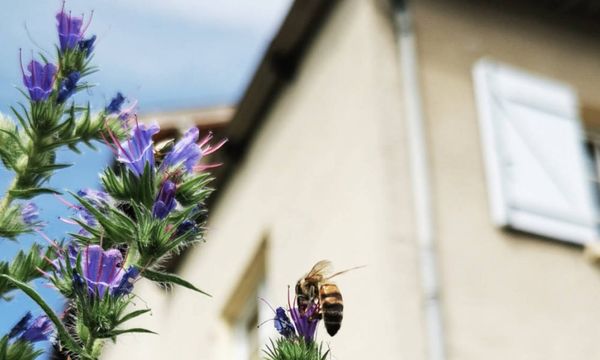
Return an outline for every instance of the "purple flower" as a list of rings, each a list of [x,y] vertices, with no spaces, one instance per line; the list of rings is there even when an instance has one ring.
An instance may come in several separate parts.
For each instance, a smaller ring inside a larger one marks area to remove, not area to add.
[[[80,78],[80,72],[74,71],[61,81],[58,91],[58,95],[57,100],[58,103],[62,103],[66,101],[74,92],[76,88],[78,82]]]
[[[39,214],[38,208],[34,203],[30,202],[21,207],[21,216],[24,223],[28,225],[33,225],[35,221],[37,221]]]
[[[134,266],[130,266],[125,272],[118,286],[112,290],[111,294],[114,296],[120,296],[128,294],[133,290],[133,286],[135,281],[139,274],[139,270]]]
[[[19,335],[25,331],[32,317],[32,316],[31,312],[27,312],[25,316],[18,321],[13,327],[9,333],[7,338],[11,339]]]
[[[138,177],[142,175],[147,163],[152,171],[154,168],[154,153],[152,136],[159,131],[158,125],[154,124],[147,127],[143,124],[136,124],[132,131],[129,139],[120,143],[118,146],[118,154],[117,161],[123,163]]]
[[[297,307],[292,307],[290,311],[292,319],[294,323],[297,332],[300,337],[303,337],[306,342],[310,342],[314,341],[315,334],[319,318],[317,315],[318,310],[318,306],[316,303],[312,303],[306,310],[305,312],[301,312]]]
[[[295,335],[295,330],[293,325],[286,313],[285,309],[279,306],[276,310],[276,314],[274,320],[274,324],[275,328],[280,334],[286,338],[289,338]]]
[[[115,114],[119,113],[124,102],[126,98],[125,98],[121,92],[118,92],[115,96],[110,102],[108,106],[105,107],[105,113],[108,114]]]
[[[86,57],[89,57],[91,54],[93,52],[96,38],[96,35],[94,35],[87,39],[83,39],[79,41],[78,46],[79,50],[86,53]]]
[[[74,275],[74,286],[76,287],[84,282],[87,286],[88,294],[94,296],[104,297],[107,292],[113,296],[119,296],[130,293],[132,289],[134,280],[138,277],[139,272],[135,267],[123,268],[123,258],[120,251],[116,249],[103,250],[99,245],[90,245],[80,250],[81,256],[81,267],[83,274],[77,279]],[[69,254],[70,260],[74,266],[74,263],[73,254]]]
[[[48,99],[52,91],[54,85],[55,77],[57,70],[56,66],[50,63],[44,65],[34,60],[33,60],[28,64],[27,69],[30,74],[27,76],[22,68],[23,77],[23,81],[29,93],[31,100],[35,102]]]
[[[58,22],[57,26],[58,32],[61,51],[65,51],[69,49],[72,49],[78,45],[82,39],[84,30],[82,29],[83,21],[83,17],[79,17],[73,16],[69,13],[65,13],[63,8],[56,16]]]
[[[86,189],[81,189],[76,193],[94,205],[99,207],[111,203],[112,199],[109,194],[103,191],[89,188],[84,188]]]
[[[159,219],[163,219],[174,209],[176,205],[175,198],[176,187],[175,183],[170,180],[166,180],[162,185],[156,198],[152,208],[154,217]]]
[[[192,231],[196,232],[196,223],[193,221],[189,220],[185,220],[177,227],[175,235],[177,237],[185,234]]]
[[[48,340],[50,336],[53,331],[53,325],[50,319],[45,315],[40,315],[30,323],[26,330],[24,331],[20,337],[21,340],[32,342],[36,342]]]
[[[29,311],[11,330],[8,336],[10,340],[19,336],[18,340],[26,341],[31,343],[48,340],[53,330],[53,324],[47,316],[41,315],[36,318],[32,321],[32,316]]]
[[[199,136],[199,131],[195,126],[186,131],[182,139],[178,141],[170,152],[166,156],[160,168],[177,167],[183,165],[187,172],[191,172],[196,164],[202,158],[202,151],[200,147],[197,143]]]

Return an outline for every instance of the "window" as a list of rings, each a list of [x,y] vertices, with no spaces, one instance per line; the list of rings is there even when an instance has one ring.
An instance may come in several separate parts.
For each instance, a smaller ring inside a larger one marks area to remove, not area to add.
[[[266,241],[263,241],[244,272],[228,302],[224,310],[224,316],[229,323],[232,333],[233,346],[234,350],[233,359],[238,360],[260,360],[262,350],[267,342],[271,327],[258,325],[270,319],[274,316],[269,308],[258,299],[266,297],[266,282],[265,271]]]
[[[260,360],[261,342],[259,331],[259,305],[257,300],[260,295],[262,286],[260,286],[247,300],[245,307],[233,324],[236,350],[236,355],[235,359],[244,360]]]
[[[578,99],[574,90],[566,84],[530,74],[484,58],[474,66],[475,87],[492,218],[497,225],[569,242],[582,244],[597,238],[596,219],[596,207],[585,148],[585,139],[579,115]]]

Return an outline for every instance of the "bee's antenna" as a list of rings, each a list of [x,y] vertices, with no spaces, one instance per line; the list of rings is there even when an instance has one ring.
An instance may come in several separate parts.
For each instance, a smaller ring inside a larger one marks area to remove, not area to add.
[[[275,310],[270,303],[263,298],[262,297],[258,297],[258,299],[259,299],[267,305],[275,314],[276,311]]]
[[[261,328],[259,327],[263,325],[266,323],[271,321],[275,321],[274,317],[273,319],[268,319],[264,321],[258,325],[257,324],[257,328]]]

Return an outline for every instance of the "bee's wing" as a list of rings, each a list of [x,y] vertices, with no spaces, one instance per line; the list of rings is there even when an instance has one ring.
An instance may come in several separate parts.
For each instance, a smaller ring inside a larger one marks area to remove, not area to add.
[[[325,276],[325,275],[330,273],[331,271],[331,262],[328,260],[322,260],[318,262],[317,262],[307,274],[307,275],[304,277],[309,278],[313,277],[317,275]]]
[[[366,265],[360,265],[362,266],[358,266],[341,271],[335,273],[325,278],[324,280],[329,280],[337,276],[345,273],[350,271],[366,267]]]

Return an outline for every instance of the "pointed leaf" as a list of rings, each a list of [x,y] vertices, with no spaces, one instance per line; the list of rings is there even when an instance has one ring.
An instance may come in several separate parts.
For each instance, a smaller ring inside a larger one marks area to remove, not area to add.
[[[141,328],[133,328],[129,329],[119,330],[114,330],[105,334],[101,337],[99,338],[109,338],[117,336],[122,334],[129,333],[146,333],[158,335],[157,333],[150,330],[145,329]]]
[[[36,196],[42,194],[62,194],[58,191],[50,188],[29,188],[27,189],[16,189],[10,190],[11,197],[12,196],[16,198],[27,199],[28,199]]]
[[[126,315],[117,322],[117,324],[120,324],[125,322],[136,317],[148,312],[152,310],[150,309],[144,309],[140,310],[134,311]]]
[[[199,289],[189,282],[178,276],[174,274],[163,273],[147,269],[141,274],[146,278],[153,281],[157,282],[170,283],[176,284],[198,292],[211,297],[213,296]]]

